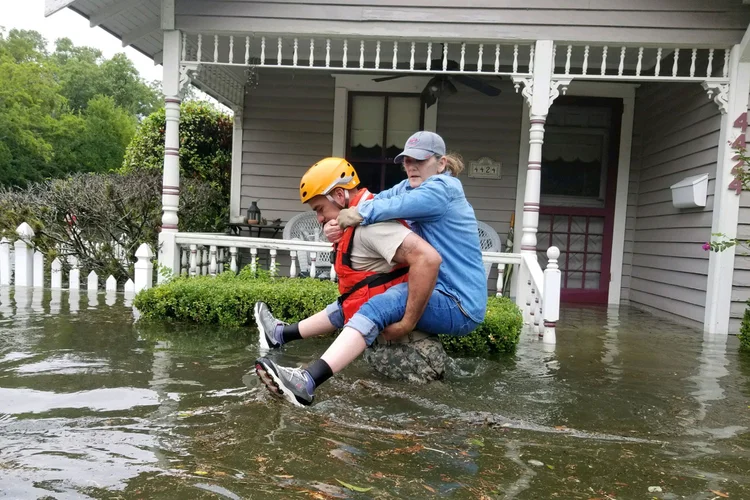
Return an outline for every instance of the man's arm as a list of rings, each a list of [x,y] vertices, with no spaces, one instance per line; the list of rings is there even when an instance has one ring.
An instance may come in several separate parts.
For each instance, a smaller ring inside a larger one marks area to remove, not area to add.
[[[424,312],[434,289],[442,259],[436,250],[424,240],[415,234],[411,232],[403,241],[393,257],[393,261],[400,264],[405,264],[409,265],[408,295],[405,312],[402,320],[386,328],[383,333],[390,340],[400,337],[412,331]]]

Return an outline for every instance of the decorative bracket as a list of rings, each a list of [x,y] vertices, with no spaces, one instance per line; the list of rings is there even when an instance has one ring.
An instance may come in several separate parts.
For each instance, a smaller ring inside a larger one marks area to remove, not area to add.
[[[729,84],[711,81],[704,81],[701,85],[708,95],[708,99],[713,99],[722,114],[726,114],[728,111],[728,100]]]
[[[551,80],[549,100],[550,106],[554,101],[560,94],[561,91],[563,95],[566,95],[569,86],[572,80],[571,77],[567,79]]]
[[[514,86],[518,94],[521,84],[523,84],[524,88],[521,92],[530,108],[532,104],[533,90],[533,78],[517,77],[513,77]],[[550,82],[549,105],[551,105],[561,92],[564,96],[573,78],[567,78],[565,79],[554,79]]]
[[[525,99],[530,108],[532,104],[533,90],[533,78],[529,77],[530,78],[514,76],[512,78],[516,92],[517,94],[519,91],[520,85],[523,84],[525,88],[520,92]]]
[[[183,94],[187,86],[193,78],[197,76],[200,71],[201,67],[198,63],[184,63],[180,65],[180,69],[179,88],[180,94]]]

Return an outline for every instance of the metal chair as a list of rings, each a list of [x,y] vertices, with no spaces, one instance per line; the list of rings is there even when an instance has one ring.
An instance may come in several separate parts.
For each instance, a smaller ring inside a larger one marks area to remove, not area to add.
[[[315,241],[313,242],[327,241],[323,230],[323,226],[318,222],[316,214],[313,210],[295,215],[286,223],[283,233],[283,239],[290,240]],[[316,263],[316,277],[321,278],[326,278],[330,277],[332,252],[317,252]],[[309,256],[309,252],[303,251],[297,251],[300,273],[303,276],[309,275],[310,260]]]

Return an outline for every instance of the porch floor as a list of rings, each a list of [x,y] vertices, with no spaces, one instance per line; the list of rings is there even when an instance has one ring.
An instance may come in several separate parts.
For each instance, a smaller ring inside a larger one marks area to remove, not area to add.
[[[711,498],[727,494],[732,498],[750,498],[750,357],[739,354],[736,337],[710,337],[631,308],[563,307],[555,346],[547,346],[525,332],[516,354],[495,359],[455,359],[444,382],[419,387],[382,379],[360,360],[319,389],[317,404],[305,411],[271,400],[251,371],[258,347],[253,329],[220,330],[213,327],[134,323],[133,311],[120,295],[0,289],[0,451],[0,491],[22,498],[59,494],[128,498],[286,498],[297,496],[348,498],[355,494],[348,486],[368,488],[380,498],[420,498],[435,495],[451,498]],[[303,365],[321,354],[330,340],[321,339],[295,343],[272,355],[284,365]]]

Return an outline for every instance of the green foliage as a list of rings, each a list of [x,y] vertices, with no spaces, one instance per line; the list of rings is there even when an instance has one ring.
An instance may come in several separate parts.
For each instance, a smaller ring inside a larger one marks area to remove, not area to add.
[[[183,193],[196,203],[185,203],[185,212],[180,212],[181,231],[224,231],[228,216],[231,166],[231,154],[233,129],[231,118],[217,110],[208,103],[193,101],[181,104],[180,133],[180,161],[181,179],[195,179],[203,182],[183,189]],[[121,171],[154,170],[162,171],[164,154],[166,117],[164,109],[160,109],[144,120],[127,149]]]
[[[180,114],[180,159],[181,177],[186,178],[198,178],[216,185],[228,193],[231,169],[231,154],[233,130],[231,117],[222,113],[206,102],[192,101],[181,104]],[[129,171],[139,169],[162,169],[164,153],[166,117],[164,109],[160,109],[146,118],[137,132],[126,152],[123,164],[123,171]]]
[[[144,318],[193,322],[219,325],[229,327],[248,325],[254,326],[253,309],[255,302],[262,300],[269,304],[275,315],[284,321],[293,322],[299,321],[321,310],[338,297],[338,288],[333,282],[310,279],[272,278],[250,274],[248,268],[236,276],[229,271],[214,278],[205,276],[192,278],[178,277],[168,283],[141,292],[135,297],[134,305],[142,313]]]
[[[147,319],[216,324],[227,327],[254,326],[253,305],[260,300],[266,302],[277,317],[286,322],[297,322],[318,312],[338,297],[338,286],[329,281],[294,278],[271,278],[266,271],[253,272],[247,265],[237,276],[228,271],[214,278],[208,277],[178,277],[167,283],[141,292],[136,296],[134,305]],[[485,321],[472,333],[464,337],[441,336],[444,346],[449,352],[467,355],[482,355],[501,352],[514,352],[523,323],[520,310],[507,298],[491,297],[489,301]]]
[[[519,340],[523,322],[522,314],[518,307],[507,297],[489,297],[487,311],[483,323],[476,329],[465,337],[440,336],[444,346],[448,352],[470,355],[479,355],[495,353],[513,353]]]
[[[103,280],[111,274],[121,282],[133,276],[132,262],[136,249],[143,243],[148,243],[153,249],[157,248],[158,232],[161,222],[161,192],[162,176],[159,171],[133,171],[126,174],[77,174],[70,177],[31,184],[28,188],[0,188],[0,237],[16,238],[15,230],[23,222],[29,223],[35,232],[34,246],[46,255],[48,264],[56,256],[76,256],[86,274],[93,269]],[[188,178],[183,183],[180,205],[181,215],[189,214],[191,218],[183,217],[180,222],[180,230],[205,231],[211,228],[199,225],[205,220],[212,221],[216,213],[226,210],[226,205],[219,207],[209,194],[213,189],[207,182]],[[116,242],[124,251],[125,259],[121,258],[112,242]]]
[[[740,332],[738,336],[740,343],[740,349],[744,351],[750,352],[750,308],[745,310],[743,318],[741,324],[740,328]]]
[[[67,39],[59,39],[55,53],[47,53],[45,39],[35,31],[12,30],[7,34],[0,29],[0,185],[26,186],[30,183],[78,172],[106,172],[120,167],[127,146],[135,131],[138,117],[153,110],[160,102],[159,93],[141,80],[131,62],[122,53],[106,61],[98,50],[86,47],[76,47]]]

